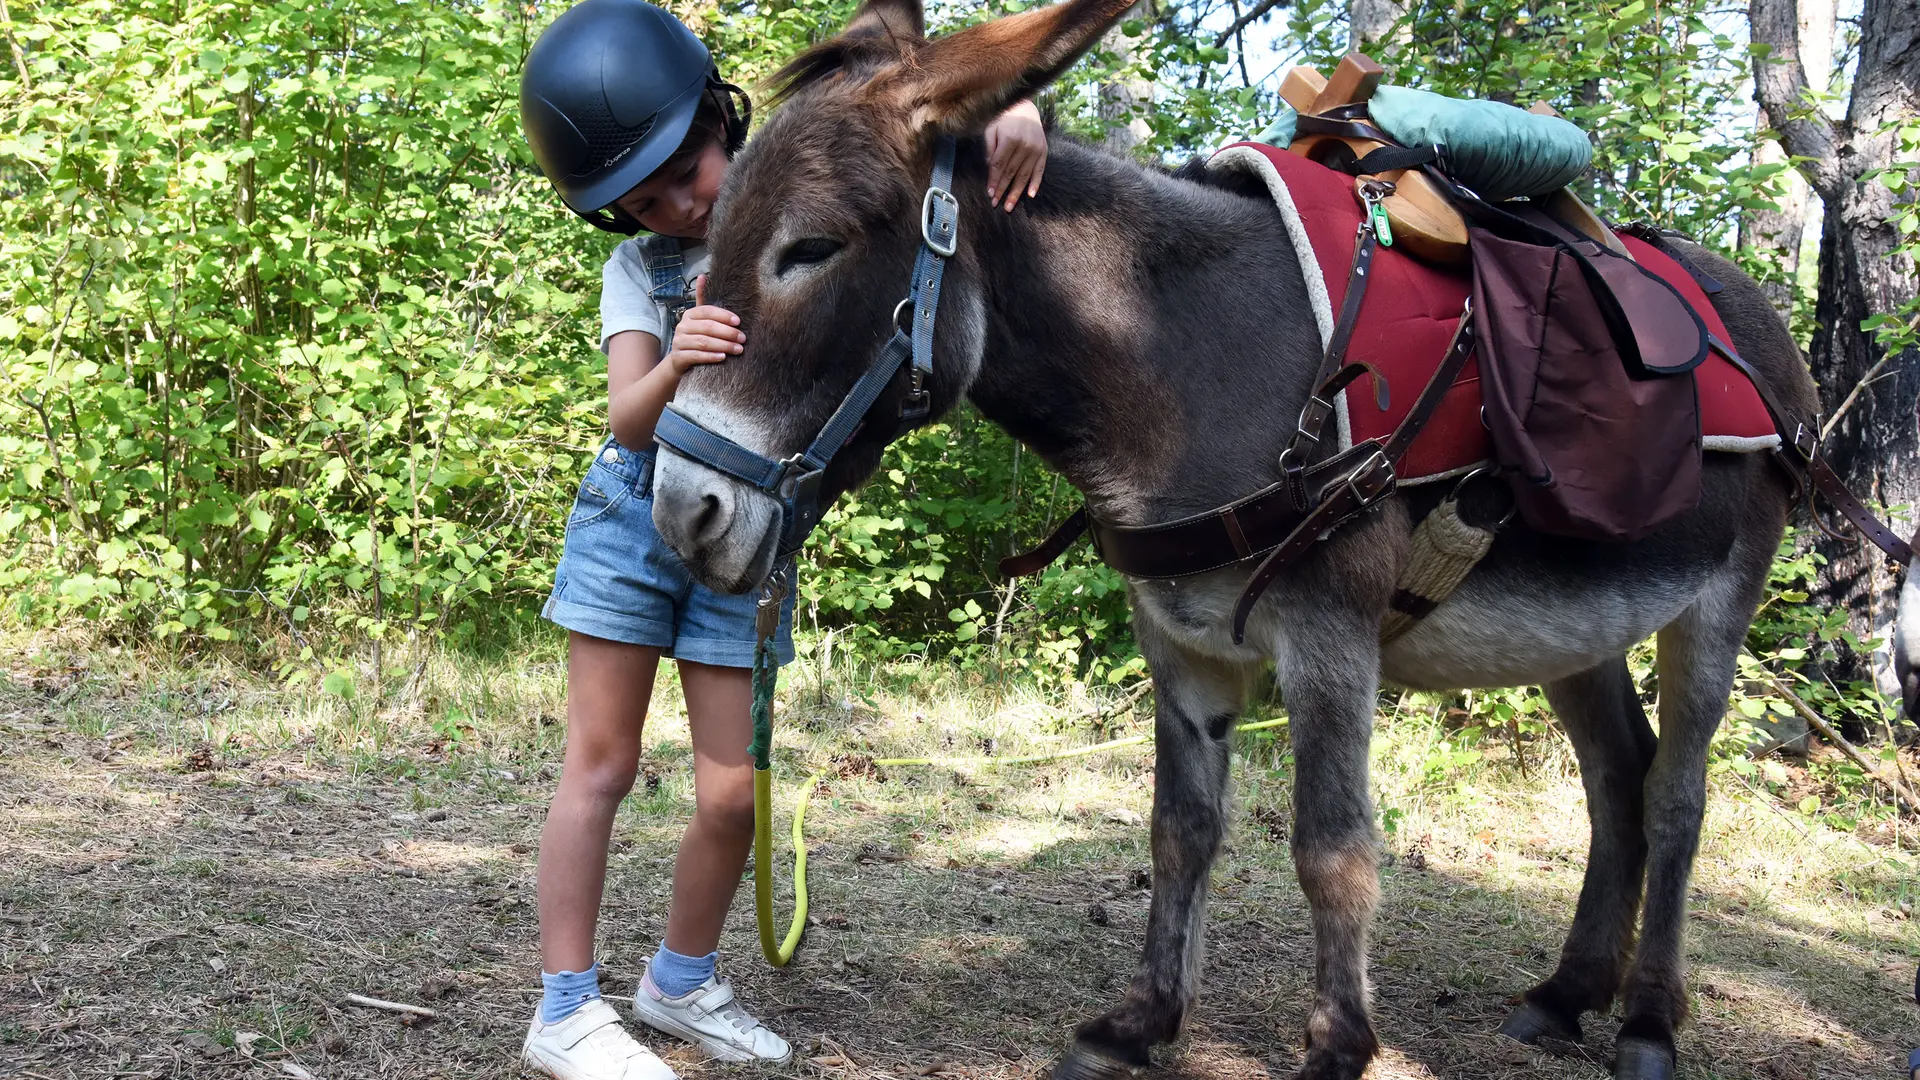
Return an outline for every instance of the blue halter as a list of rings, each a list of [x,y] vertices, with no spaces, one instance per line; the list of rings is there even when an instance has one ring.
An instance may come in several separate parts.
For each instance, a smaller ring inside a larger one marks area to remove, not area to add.
[[[656,442],[679,456],[705,465],[753,486],[781,501],[784,522],[776,564],[798,551],[820,518],[819,489],[824,470],[866,417],[872,405],[904,363],[911,359],[910,386],[899,415],[901,420],[916,421],[928,416],[934,326],[945,263],[957,250],[958,203],[951,190],[956,144],[950,136],[940,136],[936,142],[932,175],[919,212],[922,243],[914,267],[910,293],[895,309],[893,334],[806,449],[783,459],[768,458],[710,430],[669,404],[653,431]],[[900,326],[900,317],[911,307],[911,328]]]

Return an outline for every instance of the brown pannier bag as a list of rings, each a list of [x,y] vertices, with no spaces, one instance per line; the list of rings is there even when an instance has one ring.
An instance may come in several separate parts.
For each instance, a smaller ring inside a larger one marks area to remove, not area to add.
[[[1701,482],[1701,431],[1696,386],[1690,372],[1707,357],[1707,331],[1696,313],[1658,276],[1522,203],[1468,205],[1473,311],[1484,415],[1498,465],[1510,480],[1519,513],[1533,528],[1550,534],[1621,543],[1647,536],[1698,504]]]

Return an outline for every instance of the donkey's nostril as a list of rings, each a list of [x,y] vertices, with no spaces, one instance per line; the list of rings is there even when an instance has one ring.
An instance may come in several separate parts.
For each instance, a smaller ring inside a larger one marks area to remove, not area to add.
[[[693,520],[693,535],[699,538],[708,538],[719,531],[724,524],[721,500],[717,494],[709,493],[702,495],[699,508]]]

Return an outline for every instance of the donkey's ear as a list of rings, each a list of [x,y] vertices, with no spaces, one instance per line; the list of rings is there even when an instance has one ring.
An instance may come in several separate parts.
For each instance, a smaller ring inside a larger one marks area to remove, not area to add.
[[[934,40],[917,50],[909,61],[873,83],[870,93],[912,113],[915,128],[934,126],[953,134],[977,133],[1008,107],[1050,84],[1103,35],[1138,0],[1067,0],[1052,6],[990,21]]]
[[[866,38],[882,38],[895,42],[905,51],[905,46],[919,44],[926,34],[922,0],[865,0],[841,33],[841,39]]]

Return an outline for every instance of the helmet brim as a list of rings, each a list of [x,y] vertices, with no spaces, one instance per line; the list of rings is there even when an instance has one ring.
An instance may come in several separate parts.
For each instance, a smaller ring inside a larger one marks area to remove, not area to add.
[[[704,73],[657,113],[654,128],[637,144],[628,157],[606,176],[586,187],[575,191],[567,201],[571,209],[582,215],[594,214],[610,206],[623,195],[647,179],[681,147],[709,80]]]

